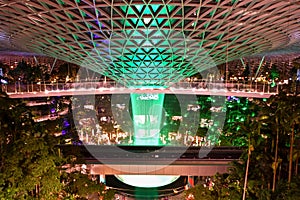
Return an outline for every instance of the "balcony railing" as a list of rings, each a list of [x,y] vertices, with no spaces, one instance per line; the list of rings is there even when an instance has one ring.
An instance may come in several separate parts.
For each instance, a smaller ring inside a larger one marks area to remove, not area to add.
[[[35,83],[25,84],[21,82],[17,82],[14,84],[2,85],[2,91],[10,95],[13,94],[45,93],[58,92],[72,92],[76,93],[78,91],[92,92],[97,90],[102,91],[108,90],[121,91],[127,90],[133,92],[136,90],[150,89],[146,87],[132,88],[128,88],[118,83],[112,81],[108,81],[102,82],[90,81],[92,82],[85,82],[63,83]],[[217,91],[222,92],[249,93],[272,94],[276,94],[286,86],[288,85],[279,82],[273,85],[271,82],[252,82],[248,83],[234,82],[222,83],[224,82],[209,82],[205,80],[200,80],[196,82],[183,82],[166,84],[166,87],[155,88],[159,90],[180,91],[192,91],[215,92]]]

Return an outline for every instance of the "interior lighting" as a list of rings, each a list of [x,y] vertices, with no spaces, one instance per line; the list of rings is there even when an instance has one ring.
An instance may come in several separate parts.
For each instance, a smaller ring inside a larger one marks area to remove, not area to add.
[[[137,187],[151,188],[152,187],[159,187],[170,184],[171,183],[177,180],[180,176],[162,175],[115,175],[119,180],[129,185]]]
[[[144,23],[147,24],[151,21],[151,18],[144,18]]]

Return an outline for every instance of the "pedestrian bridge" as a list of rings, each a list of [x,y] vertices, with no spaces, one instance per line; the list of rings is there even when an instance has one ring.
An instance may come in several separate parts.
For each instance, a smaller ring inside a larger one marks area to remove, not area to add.
[[[227,173],[231,165],[233,160],[239,160],[243,150],[235,147],[190,147],[166,146],[162,147],[150,146],[112,146],[86,145],[82,146],[64,145],[60,147],[66,155],[70,155],[74,153],[81,156],[82,161],[87,164],[87,166],[91,174],[111,175],[124,174],[138,174],[161,175],[203,176],[212,176],[218,173]]]

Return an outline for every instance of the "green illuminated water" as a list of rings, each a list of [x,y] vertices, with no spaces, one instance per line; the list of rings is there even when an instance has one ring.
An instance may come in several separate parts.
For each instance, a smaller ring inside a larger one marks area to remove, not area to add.
[[[160,133],[162,122],[163,105],[165,94],[136,94],[132,93],[131,96],[132,114],[134,130],[134,145],[145,145],[149,146],[160,145]]]
[[[136,188],[135,191],[135,199],[140,200],[152,200],[156,197],[158,196],[158,192],[156,188],[151,188],[151,190],[147,189],[146,191],[146,189]]]
[[[131,95],[132,113],[134,129],[134,145],[148,145],[146,146],[159,145],[160,143],[160,134],[162,118],[163,106],[165,94],[136,94],[132,93]],[[152,188],[151,190],[147,190],[136,188],[135,191],[135,195],[136,199],[141,199],[145,200],[145,196],[152,197],[157,197],[158,193],[156,188]],[[138,197],[142,196],[142,198]]]

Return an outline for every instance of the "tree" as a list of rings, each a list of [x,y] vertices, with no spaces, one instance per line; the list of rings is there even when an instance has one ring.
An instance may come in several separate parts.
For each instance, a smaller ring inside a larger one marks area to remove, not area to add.
[[[78,199],[85,197],[90,193],[100,192],[102,196],[111,196],[112,191],[105,191],[103,186],[94,181],[89,180],[87,175],[77,171],[67,172],[63,166],[77,159],[76,156],[64,157],[60,154],[58,144],[64,143],[66,136],[61,136],[57,137],[45,129],[45,124],[34,122],[32,114],[25,104],[18,100],[9,99],[6,95],[1,93],[0,96],[0,159],[0,199],[31,199],[35,198],[51,200],[56,199],[60,196],[64,198],[71,197]]]
[[[281,93],[268,99],[253,99],[249,104],[247,120],[236,121],[227,125],[223,134],[223,139],[227,139],[229,142],[246,147],[244,152],[238,161],[233,162],[232,167],[229,174],[225,174],[214,179],[214,186],[209,190],[205,187],[200,185],[187,191],[186,195],[191,194],[196,198],[203,199],[207,198],[218,199],[241,199],[244,191],[245,192],[244,199],[259,199],[263,200],[270,199],[298,199],[300,192],[300,178],[297,174],[297,169],[293,170],[294,163],[299,156],[299,151],[298,146],[294,144],[295,138],[299,138],[299,108],[299,97],[291,96],[281,91]],[[229,196],[221,196],[222,192],[226,191],[230,187]],[[220,182],[224,184],[216,184]]]
[[[189,200],[201,200],[199,199],[208,200],[240,200],[241,194],[242,189],[238,180],[233,179],[230,174],[216,174],[216,175],[210,178],[208,178],[203,181],[200,181],[195,185],[196,186],[185,191],[185,198]]]
[[[276,177],[276,172],[278,167],[278,163],[279,139],[280,137],[280,141],[287,141],[285,142],[289,147],[289,155],[288,160],[289,164],[288,175],[288,182],[291,183],[292,173],[293,158],[294,150],[293,151],[294,144],[295,128],[299,123],[300,115],[300,110],[299,105],[296,103],[299,102],[299,98],[294,96],[290,96],[283,92],[279,93],[279,94],[268,99],[267,104],[270,107],[266,110],[264,110],[264,115],[268,119],[264,122],[267,124],[274,130],[276,130],[275,151],[275,158],[273,167],[274,171],[273,185],[272,189],[273,193],[275,191]],[[280,146],[285,148],[286,145],[284,143]],[[265,109],[268,106],[264,106]]]
[[[57,155],[57,149],[53,147],[57,143],[57,139],[53,137],[46,132],[44,132],[41,124],[37,124],[32,120],[32,116],[30,112],[22,102],[9,99],[4,95],[2,94],[0,101],[2,106],[0,111],[1,125],[0,137],[1,139],[1,162],[0,175],[1,179],[0,190],[1,198],[10,199],[24,199],[39,195],[40,197],[50,199],[55,198],[52,196],[61,190],[61,185],[59,179],[60,173],[57,167],[61,164],[62,160]]]
[[[276,65],[274,63],[271,68],[270,77],[272,81],[271,85],[272,87],[276,86],[275,80],[279,79],[280,78],[280,74],[279,73]]]

